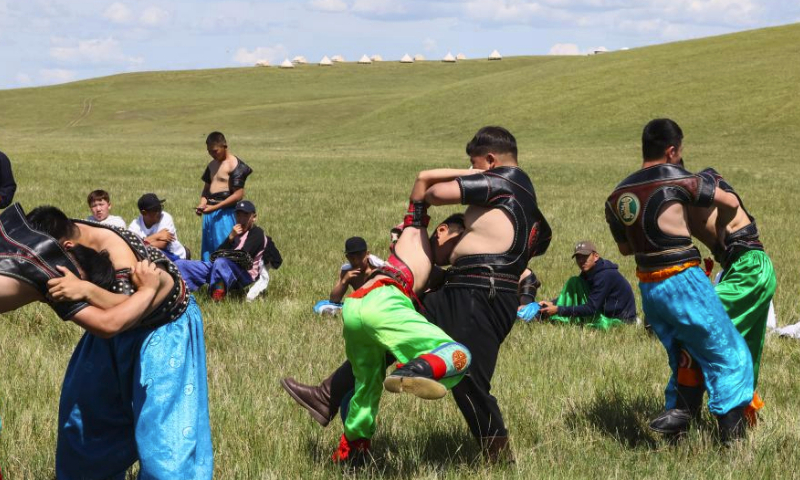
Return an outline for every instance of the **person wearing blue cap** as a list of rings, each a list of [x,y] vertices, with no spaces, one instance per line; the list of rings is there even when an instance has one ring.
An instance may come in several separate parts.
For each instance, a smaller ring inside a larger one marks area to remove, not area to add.
[[[209,260],[180,260],[176,263],[190,291],[194,291],[208,283],[211,297],[214,301],[222,301],[229,291],[234,288],[242,288],[253,283],[258,276],[262,266],[267,264],[276,269],[282,264],[282,258],[272,239],[266,235],[262,229],[255,225],[256,209],[253,203],[246,200],[238,201],[235,207],[236,222],[227,237],[216,251],[211,255]]]

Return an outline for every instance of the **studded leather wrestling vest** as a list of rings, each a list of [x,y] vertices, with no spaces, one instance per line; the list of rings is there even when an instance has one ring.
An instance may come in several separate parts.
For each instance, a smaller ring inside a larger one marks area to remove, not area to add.
[[[48,293],[47,283],[50,279],[63,276],[55,267],[60,266],[68,268],[74,275],[79,276],[79,272],[77,267],[55,239],[46,234],[31,228],[20,205],[15,203],[0,214],[0,275],[8,276],[27,283],[38,290],[44,296]],[[69,320],[78,312],[89,305],[85,302],[49,302],[50,307],[64,320]]]
[[[513,226],[513,242],[506,252],[495,254],[476,254],[460,257],[447,272],[445,286],[484,286],[489,288],[493,295],[494,290],[501,290],[516,293],[518,280],[531,258],[545,253],[551,241],[552,231],[544,216],[539,209],[533,184],[527,174],[518,167],[499,167],[484,172],[457,178],[461,191],[461,203],[465,205],[501,209],[509,215]]]
[[[732,194],[736,196],[739,202],[740,207],[747,215],[751,223],[734,232],[731,232],[726,235],[724,247],[717,245],[712,252],[716,261],[720,263],[724,269],[727,269],[733,261],[746,251],[755,250],[764,250],[764,246],[760,240],[755,218],[747,211],[741,198],[732,187],[717,171],[712,168],[708,168],[697,174],[713,182],[724,191]]]
[[[175,320],[186,310],[189,302],[189,293],[177,267],[158,249],[147,244],[135,234],[125,229],[86,220],[72,220],[76,223],[81,223],[97,228],[103,228],[113,231],[129,246],[139,261],[146,259],[155,264],[164,267],[165,271],[172,277],[174,281],[172,289],[169,294],[157,308],[139,322],[138,327],[153,328],[160,326]],[[128,268],[115,271],[116,279],[112,286],[112,292],[130,295],[134,294],[134,287],[131,280],[132,271]]]
[[[699,250],[693,245],[691,237],[669,235],[661,231],[658,225],[658,217],[662,208],[669,202],[677,202],[686,206],[708,207],[712,205],[716,184],[709,177],[694,174],[679,166],[664,163],[639,170],[622,181],[608,198],[606,205],[606,219],[617,243],[628,243],[633,249],[637,266],[650,268],[678,265],[701,258]]]
[[[238,162],[236,167],[230,172],[228,181],[229,187],[228,191],[217,192],[209,196],[208,201],[209,205],[215,205],[228,198],[231,194],[237,190],[244,188],[247,177],[254,171],[243,161],[237,157]],[[211,183],[211,175],[210,168],[207,167],[201,178],[206,183]]]

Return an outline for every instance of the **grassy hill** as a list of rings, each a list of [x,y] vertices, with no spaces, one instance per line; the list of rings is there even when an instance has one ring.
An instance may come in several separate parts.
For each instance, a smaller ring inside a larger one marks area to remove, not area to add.
[[[275,240],[287,260],[262,303],[213,305],[198,295],[205,316],[217,473],[219,478],[325,478],[333,473],[325,463],[341,428],[318,429],[280,390],[277,379],[290,374],[305,380],[319,379],[343,358],[339,319],[314,317],[310,307],[332,288],[345,237],[364,235],[374,252],[385,257],[389,227],[398,220],[415,173],[424,168],[467,165],[463,147],[479,127],[489,124],[505,125],[518,137],[522,165],[531,175],[555,236],[550,252],[530,264],[545,283],[541,298],[554,298],[563,282],[577,271],[569,257],[574,240],[589,238],[633,280],[633,260],[618,256],[603,218],[603,201],[615,184],[639,165],[641,127],[653,117],[670,116],[684,128],[686,165],[696,169],[714,165],[739,191],[757,220],[778,275],[777,311],[780,324],[800,321],[796,205],[800,169],[792,159],[800,142],[800,62],[800,26],[794,25],[586,57],[519,57],[488,61],[355,64],[307,65],[290,70],[251,68],[126,74],[49,87],[0,91],[0,149],[11,157],[19,186],[17,198],[26,208],[49,202],[76,216],[88,215],[84,197],[96,187],[110,190],[115,213],[132,220],[137,197],[150,190],[166,198],[184,244],[199,252],[200,221],[192,212],[202,186],[199,178],[208,160],[203,139],[212,129],[225,132],[232,150],[256,170],[245,190],[259,208],[259,222]],[[543,324],[517,325],[502,350],[494,389],[511,429],[520,462],[514,469],[489,469],[473,462],[477,452],[452,401],[424,403],[404,398],[385,398],[376,447],[378,461],[371,474],[390,477],[456,477],[492,474],[533,477],[673,477],[677,472],[690,477],[790,477],[799,465],[794,449],[800,438],[796,402],[800,389],[786,373],[800,369],[796,343],[768,338],[759,391],[768,403],[761,425],[747,444],[731,451],[718,451],[710,437],[710,417],[681,445],[670,447],[643,429],[659,408],[667,369],[662,347],[636,327],[605,333]],[[0,318],[0,465],[9,478],[52,478],[56,410],[61,377],[80,329],[62,324],[43,306],[31,306]]]

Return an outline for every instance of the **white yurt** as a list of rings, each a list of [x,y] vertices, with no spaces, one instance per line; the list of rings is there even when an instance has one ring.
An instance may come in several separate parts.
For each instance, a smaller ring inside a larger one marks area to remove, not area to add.
[[[332,61],[337,63],[341,62],[345,62],[345,60],[343,56],[341,55],[335,55],[331,57],[331,59]]]
[[[292,59],[292,63],[295,64],[307,64],[308,62],[305,56],[296,56]]]
[[[400,59],[400,63],[414,63],[414,60],[410,55],[406,54]]]
[[[269,61],[265,59],[261,59],[263,60],[258,60],[255,64],[255,66],[260,67],[269,67],[270,65]]]
[[[280,64],[279,68],[286,69],[290,68],[294,68],[294,64],[287,58]]]
[[[374,62],[379,62],[383,61],[382,56],[378,54],[374,54],[376,55],[373,55],[369,58]]]
[[[421,54],[416,54],[414,57],[414,61],[425,61],[425,57]]]
[[[456,59],[459,60],[466,60],[466,56],[462,53],[458,53],[456,56]]]
[[[357,63],[360,64],[370,64],[373,62],[372,61],[365,53],[358,61]]]
[[[449,51],[446,56],[442,59],[442,62],[451,63],[455,63],[456,61],[456,59]]]
[[[333,62],[331,60],[328,56],[325,56],[320,60],[319,65],[322,66],[332,66]]]
[[[500,60],[503,58],[502,57],[498,51],[496,49],[492,51],[488,58],[490,60]]]

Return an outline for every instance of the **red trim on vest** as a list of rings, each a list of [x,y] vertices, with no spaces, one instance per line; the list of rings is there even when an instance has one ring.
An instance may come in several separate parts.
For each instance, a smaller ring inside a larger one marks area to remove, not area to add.
[[[424,354],[417,357],[427,361],[431,365],[433,372],[433,376],[436,381],[443,378],[447,371],[447,366],[444,360],[435,355],[431,354]]]
[[[376,289],[385,286],[389,286],[389,285],[397,287],[399,290],[403,291],[403,287],[397,282],[390,278],[385,277],[377,280],[371,285],[367,287],[363,287],[358,289],[348,296],[348,298],[352,298],[359,299],[365,297],[367,294]]]

